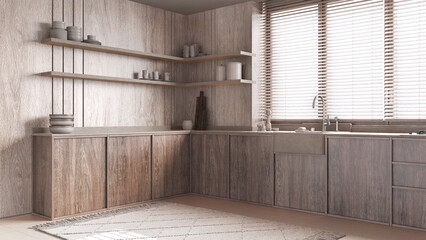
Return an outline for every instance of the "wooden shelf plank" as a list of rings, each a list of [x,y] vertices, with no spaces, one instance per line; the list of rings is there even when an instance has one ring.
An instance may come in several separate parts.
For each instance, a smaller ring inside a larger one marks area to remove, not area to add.
[[[104,76],[94,75],[80,74],[60,72],[45,72],[40,74],[42,76],[56,78],[81,79],[85,80],[98,81],[110,82],[121,83],[128,83],[149,85],[162,86],[172,87],[189,88],[197,87],[220,86],[225,86],[243,84],[253,84],[256,82],[254,81],[244,79],[220,81],[200,82],[182,83],[161,81],[147,80],[143,80],[123,78]]]
[[[185,58],[183,59],[183,63],[187,64],[204,62],[222,60],[234,58],[251,57],[257,56],[255,54],[248,52],[243,51],[239,51],[239,52],[229,54],[225,54],[209,55],[199,57],[191,58]]]
[[[255,81],[243,79],[238,79],[234,80],[217,81],[203,82],[199,82],[183,83],[178,86],[178,87],[187,88],[200,87],[219,86],[239,85],[242,84],[254,84],[255,82]]]
[[[156,60],[161,60],[175,62],[182,62],[185,58],[178,57],[159,54],[149,53],[140,51],[124,49],[120,48],[111,47],[100,45],[90,44],[82,42],[72,41],[53,38],[49,38],[42,41],[43,44],[51,45],[56,46],[60,46],[79,49],[88,50],[106,53],[135,57],[151,59]]]
[[[78,74],[59,72],[43,72],[45,73],[41,73],[41,76],[57,78],[79,79],[97,81],[112,82],[121,83],[125,83],[142,84],[149,85],[164,86],[175,87],[179,84],[174,82],[157,81],[149,80],[145,80],[131,79],[114,77],[104,76],[94,75]]]
[[[128,56],[158,60],[188,64],[195,63],[229,59],[233,58],[252,57],[256,55],[250,52],[240,51],[235,53],[225,54],[208,55],[200,57],[192,58],[185,58],[173,56],[145,52],[133,50],[111,47],[80,42],[60,39],[54,38],[43,39],[42,43],[47,45],[67,47],[72,48],[107,53]]]

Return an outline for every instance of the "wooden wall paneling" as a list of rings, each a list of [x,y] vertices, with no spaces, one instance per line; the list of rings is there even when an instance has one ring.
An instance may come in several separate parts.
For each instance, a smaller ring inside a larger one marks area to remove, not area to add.
[[[163,53],[165,41],[164,39],[165,11],[128,1],[115,0],[111,1],[94,0],[85,2],[85,15],[90,17],[85,17],[85,28],[86,34],[94,34],[106,45],[145,51],[149,51]],[[165,125],[165,115],[169,115],[165,106],[169,101],[169,91],[162,87],[150,86],[140,86],[129,84],[104,83],[98,82],[85,82],[85,126],[160,126]],[[105,54],[92,52],[85,52],[84,67],[86,74],[97,74],[132,78],[135,73],[145,69],[151,71],[155,70],[164,71],[164,63],[150,60],[121,56],[110,55],[105,59]]]
[[[54,152],[53,165],[53,198],[55,202],[53,210],[53,218],[102,209],[106,207],[106,138],[99,137],[97,138],[55,139],[53,145]]]
[[[57,114],[62,114],[64,109],[63,110],[64,96],[64,89],[63,87],[64,79],[60,78],[53,78],[52,83],[53,88],[52,92],[53,104],[52,109],[52,113]],[[53,46],[52,48],[53,54],[52,69],[53,71],[64,72],[64,47]],[[53,0],[52,15],[52,21],[64,21],[64,0]]]
[[[283,153],[275,154],[275,205],[285,207],[298,209],[325,213],[326,200],[327,170],[327,160],[325,155],[290,154]]]
[[[213,44],[214,42],[212,33],[213,25],[213,11],[210,10],[194,14],[188,16],[188,38],[187,43],[190,44],[196,43],[200,45],[203,53],[212,54],[216,54],[213,51]],[[207,62],[203,63],[191,64],[187,64],[183,67],[187,67],[186,71],[185,82],[198,82],[213,81],[212,74],[214,70],[212,66],[213,62]]]
[[[63,79],[63,112],[66,114],[72,114],[74,110],[73,91],[74,93],[74,84],[72,79]],[[67,26],[72,26],[74,22],[74,0],[63,0],[64,17],[64,21]],[[73,49],[69,48],[64,48],[63,55],[63,66],[64,72],[68,72],[73,73],[74,71],[74,53]]]
[[[151,136],[134,136],[130,137],[110,137],[108,141],[108,154],[107,169],[108,177],[107,181],[108,207],[112,207],[145,201],[151,199]]]
[[[391,185],[390,177],[391,171],[391,151],[389,141],[391,140],[385,138],[381,138],[329,137],[328,140],[328,214],[350,217],[379,222],[389,223],[390,219],[390,215],[391,201],[390,197]]]
[[[169,11],[165,11],[164,14],[164,54],[169,55],[173,55],[174,45],[173,31],[174,27],[173,20],[173,13]],[[164,126],[170,126],[173,124],[174,114],[174,88],[163,87],[164,95]],[[169,72],[171,75],[171,79],[174,80],[174,75],[175,63],[167,62],[163,62],[164,66],[164,71],[161,76],[164,80],[164,72]]]
[[[273,204],[274,190],[274,168],[273,157],[272,136],[230,136],[230,199],[240,200],[264,204]]]
[[[213,10],[214,12],[214,45],[215,53],[219,54],[232,52],[242,50],[252,52],[252,44],[251,40],[252,34],[251,24],[252,18],[252,3],[242,3]],[[217,126],[221,126],[225,127],[232,126],[251,127],[251,100],[251,86],[242,86],[222,87],[216,87],[212,89],[212,94],[214,103],[214,107],[211,121]],[[225,61],[217,61],[216,65],[222,64],[226,66],[226,63],[232,61],[238,61],[243,63],[243,77],[250,80],[252,75],[251,60],[249,57],[244,59],[232,59]]]
[[[152,153],[152,198],[157,199],[187,193],[190,191],[190,177],[189,179],[190,171],[190,135],[164,135],[162,136],[153,136]]]
[[[84,104],[83,93],[83,80],[74,79],[74,84],[73,99],[74,125],[77,127],[83,127],[83,111],[84,107],[83,102]],[[85,32],[83,24],[83,10],[84,0],[73,0],[74,5],[73,20],[74,25],[82,27],[82,32]],[[83,74],[84,50],[74,49],[73,52],[73,71],[71,72]]]
[[[36,75],[40,72],[51,70],[52,56],[51,47],[42,45],[38,42],[47,37],[52,18],[52,0],[32,1],[28,0],[6,1],[0,1],[0,51],[3,57],[0,58],[0,95],[1,102],[0,107],[0,126],[4,133],[0,139],[0,218],[30,213],[32,209],[32,139],[31,132],[33,127],[47,126],[47,116],[52,110],[52,81]]]
[[[48,217],[52,217],[52,161],[53,153],[52,144],[53,146],[52,138],[48,137],[34,137],[33,140],[33,211],[34,213]]]
[[[220,135],[212,134],[193,134],[191,137],[191,192],[195,193],[224,198],[229,197],[229,136],[224,134]]]

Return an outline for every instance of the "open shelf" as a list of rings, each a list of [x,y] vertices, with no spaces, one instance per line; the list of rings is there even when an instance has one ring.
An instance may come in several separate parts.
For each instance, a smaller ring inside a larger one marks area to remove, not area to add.
[[[123,78],[105,76],[93,75],[80,74],[59,72],[45,72],[40,74],[42,76],[56,78],[80,79],[84,80],[99,81],[107,82],[124,83],[128,83],[150,85],[161,86],[174,87],[187,88],[198,87],[219,86],[223,86],[243,84],[254,84],[254,81],[242,79],[234,80],[204,82],[182,83],[161,81],[149,80],[143,80]]]
[[[228,54],[224,54],[208,55],[200,57],[192,58],[185,58],[179,57],[160,54],[151,53],[139,51],[106,46],[91,44],[80,42],[60,39],[54,38],[43,39],[42,43],[47,45],[67,47],[72,48],[107,53],[128,56],[150,59],[155,60],[159,60],[187,64],[212,61],[234,58],[252,57],[256,55],[249,52],[241,51],[233,53]]]

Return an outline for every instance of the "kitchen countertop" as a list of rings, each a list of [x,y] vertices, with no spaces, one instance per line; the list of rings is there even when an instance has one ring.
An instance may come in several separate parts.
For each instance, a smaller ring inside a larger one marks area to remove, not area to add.
[[[426,137],[426,135],[411,135],[408,133],[392,133],[370,132],[347,132],[341,131],[337,132],[331,131],[323,132],[319,131],[298,133],[294,131],[271,131],[267,132],[240,130],[170,130],[156,129],[152,130],[148,129],[141,129],[133,128],[129,129],[117,128],[76,128],[75,132],[71,134],[53,134],[47,131],[49,129],[44,129],[40,132],[33,133],[33,136],[50,137],[66,137],[89,136],[102,136],[125,135],[154,135],[177,134],[213,134],[248,135],[262,135],[285,134],[301,134],[305,135],[314,134],[319,134],[327,136],[360,136],[383,137]]]

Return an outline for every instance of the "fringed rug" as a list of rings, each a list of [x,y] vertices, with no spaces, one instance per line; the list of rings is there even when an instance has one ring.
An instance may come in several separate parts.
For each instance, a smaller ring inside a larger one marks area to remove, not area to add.
[[[149,240],[264,240],[337,240],[345,235],[320,230],[287,224],[218,211],[174,203],[162,202],[156,202],[122,209],[109,211],[57,221],[33,227],[35,229],[62,239],[71,240],[134,240],[138,239]]]

